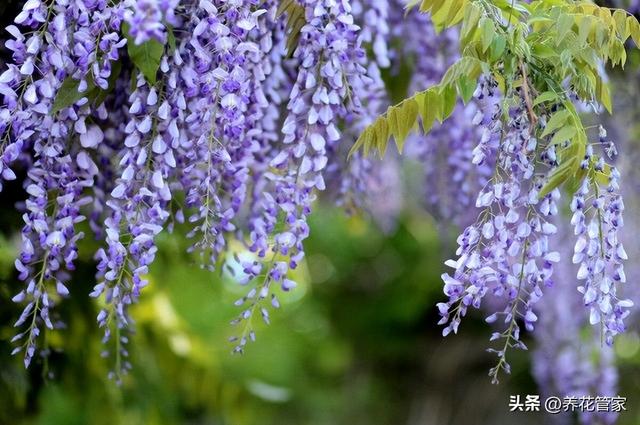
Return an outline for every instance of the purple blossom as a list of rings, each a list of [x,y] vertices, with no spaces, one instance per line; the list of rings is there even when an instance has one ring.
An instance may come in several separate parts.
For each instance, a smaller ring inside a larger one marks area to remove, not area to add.
[[[370,45],[374,55],[375,61],[380,68],[386,68],[390,66],[389,49],[390,30],[389,25],[389,6],[396,7],[400,6],[394,3],[390,5],[388,0],[383,0],[361,1],[357,0],[352,2],[353,8],[353,14],[362,29],[360,35],[362,43]]]
[[[619,172],[613,167],[606,190],[602,192],[598,184],[585,179],[580,188],[575,194],[571,203],[572,217],[571,222],[577,237],[574,248],[573,262],[579,265],[577,278],[585,283],[577,288],[583,295],[584,304],[589,308],[589,322],[593,325],[599,325],[605,342],[609,345],[613,345],[613,337],[626,329],[623,321],[630,313],[628,309],[634,305],[630,299],[618,299],[616,286],[627,281],[622,262],[628,258],[617,231],[623,226],[622,212],[625,208],[618,190]]]
[[[458,238],[457,259],[445,262],[455,270],[453,274],[443,273],[444,292],[450,300],[437,304],[441,315],[440,324],[448,325],[442,330],[445,336],[452,332],[457,333],[458,328],[469,307],[479,308],[487,295],[497,299],[502,306],[487,318],[487,322],[492,323],[500,320],[504,322],[504,330],[493,333],[491,340],[502,341],[497,349],[489,349],[498,356],[498,363],[489,373],[495,383],[501,370],[510,371],[506,353],[509,348],[526,348],[520,337],[522,321],[528,331],[532,331],[538,319],[532,308],[542,296],[544,287],[552,285],[553,264],[559,261],[559,254],[549,248],[548,237],[556,232],[556,228],[548,219],[557,213],[556,200],[560,197],[557,189],[539,200],[538,194],[542,186],[542,180],[535,175],[534,161],[538,141],[531,135],[528,119],[523,104],[510,109],[507,122],[495,121],[490,130],[502,134],[499,145],[495,147],[496,162],[494,175],[477,197],[475,206],[482,209],[476,222],[466,228]],[[490,84],[479,87],[477,97],[485,96]]]
[[[352,90],[364,76],[365,70],[361,64],[365,54],[359,45],[358,31],[349,4],[345,1],[308,0],[304,2],[306,23],[302,28],[299,42],[293,54],[297,67],[297,75],[289,95],[287,114],[282,127],[283,145],[270,153],[269,164],[275,171],[265,172],[257,183],[263,192],[256,198],[249,226],[251,231],[248,249],[269,260],[269,269],[258,285],[255,297],[246,297],[252,301],[234,323],[245,321],[245,327],[241,335],[233,340],[237,342],[236,350],[241,352],[253,331],[250,320],[262,301],[270,297],[273,306],[279,305],[272,286],[279,285],[284,291],[293,286],[287,271],[296,268],[304,256],[303,242],[310,233],[306,220],[311,211],[311,204],[315,198],[314,191],[326,189],[325,172],[331,151],[337,150],[340,134],[336,124],[338,120],[347,118],[348,112],[360,110],[360,102]],[[284,261],[278,261],[277,257],[283,257]],[[269,319],[263,312],[263,319]]]
[[[10,180],[16,177],[8,166],[29,148],[33,153],[25,186],[29,197],[25,203],[24,226],[22,230],[22,252],[15,265],[27,286],[26,291],[16,298],[16,302],[28,302],[27,306],[16,326],[20,325],[30,319],[24,344],[25,364],[29,364],[35,352],[36,341],[42,322],[48,328],[54,328],[50,313],[58,299],[69,294],[69,288],[65,285],[77,257],[77,241],[84,236],[74,226],[85,218],[79,210],[92,200],[83,194],[85,188],[91,187],[98,170],[85,148],[92,148],[100,134],[96,127],[85,128],[84,121],[90,112],[86,97],[54,116],[50,113],[54,100],[66,77],[71,75],[81,81],[77,90],[86,90],[86,79],[91,74],[97,83],[100,76],[107,78],[114,52],[123,44],[115,36],[100,48],[99,37],[107,36],[109,18],[112,10],[104,5],[58,2],[28,1],[15,22],[25,28],[38,29],[25,37],[17,26],[11,26],[9,31],[15,39],[6,43],[13,54],[14,64],[10,64],[0,85],[3,97],[2,114],[12,118],[3,124],[2,159],[3,177]],[[102,47],[108,52],[107,56],[98,53]]]
[[[189,44],[192,54],[192,61],[186,65],[185,72],[188,77],[189,115],[187,119],[190,125],[190,149],[185,154],[189,162],[184,171],[188,179],[184,185],[188,187],[187,206],[197,210],[188,219],[195,226],[188,236],[198,239],[191,249],[200,251],[203,263],[212,269],[227,246],[227,235],[232,234],[237,228],[234,222],[246,200],[251,168],[254,162],[254,154],[261,149],[258,126],[268,105],[260,83],[265,77],[262,67],[266,60],[258,42],[264,42],[268,30],[261,21],[267,11],[263,9],[253,10],[251,2],[241,2],[216,5],[202,1],[194,20],[195,30]],[[208,258],[203,257],[208,252]]]
[[[124,3],[127,8],[124,18],[130,28],[130,34],[134,39],[135,44],[139,45],[149,40],[154,39],[164,44],[167,40],[167,24],[177,27],[180,23],[176,14],[176,10],[180,0],[125,0]]]
[[[555,284],[547,290],[547,294],[537,305],[537,312],[540,318],[535,334],[537,346],[532,355],[532,371],[544,396],[572,397],[577,403],[581,397],[588,396],[596,397],[617,395],[618,373],[614,363],[615,355],[611,347],[602,346],[599,329],[589,326],[581,295],[575,290],[576,282],[574,266],[568,261],[562,261],[555,267]],[[565,220],[557,220],[559,229],[558,233],[552,238],[552,242],[560,247],[562,258],[570,258],[572,249],[570,228]],[[596,412],[582,411],[579,415],[581,424],[615,424],[617,414],[612,412]],[[553,416],[552,423],[564,424],[573,422],[573,414],[569,412]]]

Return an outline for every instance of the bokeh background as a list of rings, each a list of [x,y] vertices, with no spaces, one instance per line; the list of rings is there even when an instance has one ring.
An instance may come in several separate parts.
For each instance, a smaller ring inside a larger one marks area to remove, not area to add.
[[[494,363],[494,356],[485,352],[490,332],[481,313],[472,312],[457,335],[442,339],[435,304],[443,299],[440,277],[443,261],[453,255],[455,229],[440,227],[418,202],[412,203],[408,186],[404,205],[396,223],[380,223],[363,213],[350,214],[328,202],[317,206],[311,221],[312,233],[306,244],[308,256],[298,275],[299,287],[282,300],[282,308],[272,314],[272,325],[256,324],[257,338],[241,356],[231,354],[233,346],[227,340],[235,331],[228,323],[239,314],[232,302],[245,294],[230,274],[203,271],[185,251],[184,228],[161,237],[159,254],[150,272],[150,284],[133,312],[137,329],[131,345],[133,370],[120,388],[107,379],[109,362],[101,358],[100,333],[95,325],[98,303],[87,296],[93,286],[95,263],[90,256],[81,257],[71,284],[75,295],[58,309],[68,329],[49,334],[50,357],[37,361],[26,371],[20,358],[10,357],[12,325],[20,310],[9,300],[21,287],[13,267],[21,216],[14,206],[21,198],[19,183],[7,186],[0,196],[0,424],[79,425],[180,425],[468,425],[544,424],[551,420],[541,413],[508,413],[509,395],[540,394],[533,376],[530,352],[511,353],[512,373],[493,386],[486,373]],[[637,54],[632,54],[625,73],[611,74],[617,108],[615,119],[603,118],[615,140],[623,138],[635,153],[640,104]],[[640,321],[630,320],[630,331],[619,337],[615,347],[616,365],[620,371],[619,394],[628,398],[627,411],[620,416],[619,425],[640,424]],[[15,13],[15,2],[0,1],[0,27],[6,26]],[[87,237],[79,252],[95,252],[96,242]],[[631,204],[640,200],[640,189],[626,198]],[[408,166],[404,177],[410,184],[412,169]],[[524,341],[532,348],[536,344],[528,334]],[[631,224],[627,231],[636,236],[636,228]]]

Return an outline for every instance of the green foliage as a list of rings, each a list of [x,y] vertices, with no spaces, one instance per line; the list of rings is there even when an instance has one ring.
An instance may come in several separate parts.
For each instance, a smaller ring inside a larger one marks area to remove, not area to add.
[[[367,155],[371,149],[377,149],[381,156],[385,153],[389,137],[393,136],[399,151],[402,151],[407,135],[418,126],[418,117],[421,118],[423,131],[428,132],[433,125],[435,120],[442,122],[452,114],[458,95],[466,102],[470,99],[476,86],[476,82],[482,71],[482,63],[474,57],[463,57],[450,67],[440,84],[418,93],[394,106],[390,106],[385,114],[377,118],[375,122],[365,129],[352,148],[350,155],[362,147]]]
[[[68,76],[63,82],[54,100],[51,111],[52,116],[63,109],[71,106],[80,100],[86,97],[91,103],[98,105],[104,102],[109,93],[113,91],[115,87],[116,80],[120,74],[121,70],[121,63],[116,61],[113,65],[112,72],[109,78],[107,90],[103,90],[94,83],[90,74],[86,78],[87,88],[82,92],[79,91],[80,81]]]
[[[121,72],[122,67],[121,62],[117,61],[112,64],[112,71],[108,81],[108,87],[105,91],[96,85],[90,73],[86,77],[87,88],[83,91],[79,91],[81,81],[70,76],[64,80],[52,105],[51,114],[55,114],[63,109],[71,106],[85,97],[92,103],[101,104],[115,88],[115,83]],[[134,40],[130,35],[129,25],[123,22],[122,29],[127,39],[127,48],[129,57],[134,65],[144,76],[150,84],[155,84],[157,80],[157,73],[159,69],[161,57],[166,47],[157,40],[153,39],[139,45],[134,44]],[[176,50],[176,42],[172,28],[168,26],[167,44],[171,51]]]
[[[78,101],[85,97],[90,97],[96,88],[95,84],[91,81],[87,81],[87,87],[85,91],[81,92],[79,90],[80,80],[77,80],[71,77],[67,77],[63,82],[53,103],[51,114],[54,114],[67,107],[71,106]]]
[[[149,84],[154,85],[157,80],[157,75],[160,65],[161,58],[164,52],[165,46],[156,39],[151,39],[141,44],[136,45],[133,38],[130,34],[130,29],[127,23],[123,23],[122,28],[127,40],[127,48],[129,57],[137,69],[142,73]],[[171,42],[175,45],[175,39]]]
[[[286,27],[287,39],[286,48],[289,55],[292,55],[298,43],[300,36],[300,31],[306,22],[305,17],[305,8],[295,0],[281,0],[276,13],[278,17],[280,17],[286,14]]]
[[[165,23],[165,25],[167,29],[167,42],[169,49],[169,53],[172,53],[176,51],[177,47],[173,26],[167,23]]]
[[[469,101],[481,75],[497,80],[499,90],[505,97],[503,109],[509,108],[507,98],[517,88],[522,88],[533,131],[541,131],[535,136],[548,145],[555,145],[558,152],[559,166],[553,170],[541,192],[541,197],[568,180],[573,184],[586,175],[580,167],[587,143],[587,136],[580,117],[564,87],[568,86],[582,101],[600,104],[611,113],[611,96],[608,85],[602,76],[601,63],[624,67],[627,57],[625,44],[630,37],[638,46],[640,42],[640,24],[635,17],[622,10],[610,9],[586,2],[573,2],[562,0],[543,0],[530,3],[502,0],[424,0],[414,2],[408,7],[418,7],[421,12],[429,13],[438,30],[461,25],[459,35],[461,59],[452,65],[439,84],[416,94],[391,107],[362,133],[352,148],[351,154],[361,148],[366,154],[375,149],[383,156],[391,136],[401,152],[406,136],[413,130],[419,129],[419,116],[423,132],[428,132],[436,119],[441,122],[449,116],[459,98],[465,103]],[[538,117],[546,118],[546,125],[538,126]],[[606,173],[599,180],[606,180]]]

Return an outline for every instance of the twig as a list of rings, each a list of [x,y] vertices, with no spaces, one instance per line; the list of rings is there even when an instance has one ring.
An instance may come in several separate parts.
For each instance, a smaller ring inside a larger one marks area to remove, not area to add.
[[[519,65],[523,78],[523,86],[524,98],[528,113],[532,129],[537,124],[538,118],[534,111],[529,91],[529,87],[528,78],[527,74],[526,69],[522,60],[520,60]]]

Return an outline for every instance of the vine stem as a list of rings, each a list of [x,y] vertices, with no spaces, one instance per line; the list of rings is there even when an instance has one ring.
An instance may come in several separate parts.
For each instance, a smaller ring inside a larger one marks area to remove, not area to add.
[[[521,71],[523,78],[523,88],[524,98],[527,110],[530,120],[530,125],[532,129],[537,125],[538,118],[533,109],[533,105],[531,99],[529,91],[529,85],[527,71],[521,58],[519,61],[519,67]]]
[[[603,219],[601,214],[601,210],[597,207],[596,212],[598,223],[599,240],[600,246],[599,248],[600,252],[600,256],[603,261],[605,260],[604,249],[605,249],[604,242],[604,236],[602,227]],[[604,346],[604,323],[601,315],[600,324],[600,340],[601,346]],[[600,195],[597,181],[596,181],[594,177],[593,181],[595,197],[596,201]],[[604,270],[602,271],[603,275],[604,275]]]

